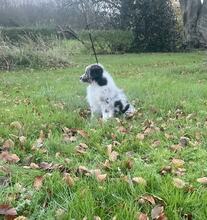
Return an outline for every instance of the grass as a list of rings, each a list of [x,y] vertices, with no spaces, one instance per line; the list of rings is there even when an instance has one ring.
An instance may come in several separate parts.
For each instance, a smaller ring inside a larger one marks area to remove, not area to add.
[[[82,219],[86,216],[89,220],[96,216],[108,220],[116,216],[117,220],[121,219],[130,220],[136,219],[139,212],[150,214],[154,206],[147,203],[141,205],[138,201],[140,197],[146,194],[159,196],[163,201],[165,215],[171,220],[190,219],[191,214],[195,220],[206,220],[207,210],[205,202],[207,198],[207,191],[205,186],[197,182],[197,178],[207,176],[206,160],[207,154],[207,126],[206,122],[207,114],[206,108],[207,102],[207,70],[204,64],[205,54],[197,53],[161,54],[144,54],[110,55],[98,57],[100,60],[112,74],[118,85],[125,89],[130,99],[134,101],[138,114],[132,119],[111,120],[104,124],[97,120],[93,121],[86,117],[80,117],[80,113],[84,116],[87,108],[85,97],[85,85],[79,83],[79,77],[82,73],[85,66],[92,62],[93,57],[76,55],[72,56],[76,65],[64,70],[1,72],[0,77],[0,141],[2,146],[5,140],[12,139],[15,144],[9,151],[18,155],[21,160],[17,163],[8,163],[2,160],[0,162],[0,204],[8,204],[17,209],[18,215],[26,216],[30,219]],[[92,176],[88,177],[77,172],[79,165],[92,169],[100,169],[102,173],[107,174],[106,180],[100,183]],[[73,142],[64,142],[63,137],[63,127],[85,130],[89,136],[85,137],[77,134]],[[110,169],[104,169],[103,163],[108,159],[107,146],[117,140],[121,145],[112,147],[119,155],[118,159],[110,163]],[[63,165],[62,169],[46,170],[29,168],[31,162],[37,164],[44,162]],[[182,136],[188,137],[190,141],[187,146],[178,151],[172,151],[171,146],[177,144]],[[41,130],[46,136],[42,148],[32,147],[38,138]],[[70,187],[63,178],[63,170],[70,173],[75,182],[74,186]],[[88,144],[88,148],[85,154],[77,154],[76,147],[80,143]],[[34,181],[37,176],[44,176],[44,180],[39,190],[34,188]],[[172,183],[175,176],[186,183],[185,188],[178,188]],[[130,182],[133,177],[141,177],[146,180],[147,186]],[[160,171],[169,164],[173,170],[165,175],[160,175]],[[180,159],[186,163],[182,166],[170,163],[173,158]],[[10,123],[20,121],[22,129],[13,128]],[[18,138],[21,134],[27,138],[25,143],[21,144]],[[137,138],[137,134],[145,133],[145,139]],[[127,134],[121,131],[121,127],[125,127]],[[130,183],[123,180],[126,175]]]

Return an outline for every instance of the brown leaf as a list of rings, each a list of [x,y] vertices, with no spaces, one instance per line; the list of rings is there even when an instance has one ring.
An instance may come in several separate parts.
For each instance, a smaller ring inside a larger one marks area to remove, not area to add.
[[[185,162],[183,160],[179,159],[173,158],[172,163],[176,168],[182,168],[184,166]]]
[[[167,166],[163,168],[162,169],[159,173],[161,174],[159,175],[164,175],[170,173],[172,173],[172,167],[171,166]]]
[[[157,147],[161,145],[161,142],[158,140],[157,140],[153,142],[152,145],[153,147]]]
[[[98,216],[94,216],[94,220],[100,220],[102,219]]]
[[[88,147],[85,143],[81,143],[77,146],[76,147],[76,152],[80,154],[85,154],[88,148]]]
[[[171,151],[176,152],[182,150],[182,146],[179,144],[175,145],[172,145],[170,148]]]
[[[106,169],[110,169],[111,168],[111,164],[110,164],[109,160],[107,160],[103,163],[103,167]]]
[[[203,178],[198,178],[197,181],[198,182],[205,185],[207,184],[207,177],[201,177]]]
[[[121,126],[118,128],[118,130],[119,132],[123,134],[124,134],[128,133],[127,129],[125,127]]]
[[[164,207],[160,205],[157,205],[152,209],[151,214],[152,220],[167,220],[167,219],[164,213]]]
[[[73,187],[75,184],[74,180],[70,175],[66,173],[64,176],[64,180],[67,184],[69,187]]]
[[[40,190],[41,186],[42,188],[44,177],[42,176],[37,176],[34,181],[33,185],[36,190]]]
[[[17,212],[15,208],[11,208],[10,206],[6,204],[2,204],[1,206],[0,204],[0,215],[5,215],[3,216],[10,217],[18,215],[17,214]]]
[[[90,170],[84,166],[79,166],[78,169],[78,173],[81,174],[86,174],[90,173]]]
[[[21,136],[20,135],[19,140],[22,146],[23,145],[26,143],[27,138],[25,136]]]
[[[77,130],[77,133],[81,136],[85,138],[88,138],[89,136],[87,132],[83,130]]]
[[[115,151],[114,152],[113,150],[109,156],[109,160],[114,162],[115,160],[116,162],[118,155],[119,157],[119,153]]]
[[[137,220],[149,220],[149,216],[148,218],[147,214],[141,213],[139,213]]]
[[[9,139],[4,142],[3,147],[4,149],[8,149],[14,147],[14,142],[10,139]]]
[[[43,162],[42,161],[39,165],[40,168],[44,170],[49,170],[53,169],[53,164],[51,163]]]
[[[138,133],[140,134],[137,134],[136,138],[142,141],[143,140],[145,139],[145,135],[142,133]]]
[[[106,180],[107,176],[107,174],[98,174],[100,175],[96,175],[96,178],[98,182],[104,182]]]
[[[31,163],[30,166],[30,168],[35,169],[39,169],[40,168],[39,165],[35,164],[36,163]]]
[[[3,151],[0,155],[0,159],[1,159],[7,162],[13,163],[17,163],[20,159],[16,154],[10,154],[9,152],[5,151]]]
[[[186,183],[182,180],[178,178],[173,178],[173,185],[178,188],[181,189],[185,187],[186,185]]]
[[[10,126],[11,128],[15,128],[21,130],[22,128],[22,124],[20,122],[16,121],[15,121],[11,123]]]
[[[181,137],[180,140],[180,144],[182,147],[186,147],[188,144],[190,140],[188,139],[190,138],[185,137]]]
[[[130,170],[131,169],[133,168],[133,162],[135,162],[131,159],[127,159],[129,160],[125,161],[125,167]]]
[[[24,216],[18,216],[18,217],[13,220],[27,220],[28,218]]]
[[[154,205],[156,204],[154,197],[155,196],[149,195],[144,195],[146,196],[141,196],[141,198],[137,201],[141,204],[145,204],[143,203],[147,202],[151,204]]]
[[[141,177],[135,177],[131,179],[133,180],[132,181],[133,183],[145,186],[147,185],[147,183],[145,179]]]

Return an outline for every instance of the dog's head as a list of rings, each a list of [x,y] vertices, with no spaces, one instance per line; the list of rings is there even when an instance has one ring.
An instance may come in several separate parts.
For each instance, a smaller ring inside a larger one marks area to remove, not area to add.
[[[105,77],[103,77],[104,70],[103,66],[102,66],[99,64],[93,64],[88,66],[87,66],[85,70],[85,72],[80,78],[80,80],[81,82],[90,83],[96,82],[98,85],[103,86],[107,84],[107,81]]]

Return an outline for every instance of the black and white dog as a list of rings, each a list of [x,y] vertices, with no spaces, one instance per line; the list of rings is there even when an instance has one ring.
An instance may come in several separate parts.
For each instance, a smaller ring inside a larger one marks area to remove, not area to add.
[[[105,70],[103,66],[99,64],[93,64],[86,67],[85,72],[80,78],[80,81],[87,83],[89,83],[89,85],[87,89],[87,99],[90,106],[91,111],[91,115],[92,117],[96,114],[102,116],[103,120],[106,120],[113,117],[118,114],[124,114],[125,116],[133,114],[135,112],[135,108],[130,104],[129,103],[123,91],[124,90],[119,89],[116,85],[109,73]]]

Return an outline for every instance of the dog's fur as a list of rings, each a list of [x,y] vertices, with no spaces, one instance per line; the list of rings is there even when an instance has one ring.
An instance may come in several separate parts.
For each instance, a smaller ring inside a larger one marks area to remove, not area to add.
[[[87,89],[87,99],[91,109],[91,114],[92,118],[95,114],[102,116],[103,120],[106,120],[113,117],[118,114],[122,114],[126,115],[133,114],[135,110],[133,106],[129,103],[123,91],[124,90],[119,89],[116,85],[109,73],[105,70],[103,66],[99,64],[93,64],[86,67],[85,72],[80,78],[80,81],[87,83],[89,83],[89,85]]]

